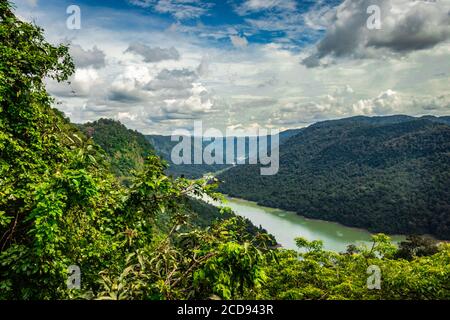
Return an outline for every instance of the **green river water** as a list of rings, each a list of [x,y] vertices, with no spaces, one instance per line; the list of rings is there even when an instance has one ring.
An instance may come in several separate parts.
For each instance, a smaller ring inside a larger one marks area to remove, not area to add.
[[[261,226],[274,236],[278,242],[285,248],[292,249],[296,249],[294,238],[301,236],[309,240],[322,240],[324,243],[324,249],[338,252],[345,251],[349,244],[369,243],[371,239],[371,233],[362,229],[347,227],[337,223],[319,220],[308,219],[295,213],[273,208],[264,207],[252,202],[240,199],[232,198],[227,198],[225,205],[231,208],[238,215],[248,218],[256,226]],[[390,237],[396,242],[403,240],[404,236],[395,235]]]

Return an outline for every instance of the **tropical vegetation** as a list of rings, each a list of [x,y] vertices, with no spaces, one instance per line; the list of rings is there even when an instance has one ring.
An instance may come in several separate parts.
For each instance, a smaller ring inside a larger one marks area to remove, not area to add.
[[[94,135],[82,131],[53,106],[55,101],[44,88],[47,77],[65,82],[75,70],[66,45],[54,46],[46,41],[41,28],[16,18],[9,2],[0,1],[0,299],[243,299],[450,299],[450,248],[449,244],[411,239],[398,248],[391,244],[387,236],[377,234],[371,247],[353,247],[341,254],[324,251],[320,242],[297,238],[299,251],[275,249],[272,237],[263,230],[250,226],[248,222],[222,207],[221,212],[208,211],[200,221],[196,216],[206,210],[196,201],[206,196],[216,200],[221,196],[215,192],[216,182],[169,177],[165,174],[166,164],[157,156],[136,150],[133,141],[132,150],[146,157],[144,161],[115,161],[117,153],[128,155],[130,150],[103,150],[107,145],[93,140]],[[373,265],[379,266],[382,281],[380,291],[367,288],[367,268]],[[70,266],[78,266],[81,271],[81,288],[68,287]],[[125,173],[130,176],[127,184],[118,179]]]

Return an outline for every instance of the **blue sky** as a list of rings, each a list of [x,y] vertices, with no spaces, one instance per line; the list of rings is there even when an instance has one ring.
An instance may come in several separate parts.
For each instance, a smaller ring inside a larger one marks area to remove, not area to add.
[[[48,82],[47,87],[59,103],[58,107],[76,122],[92,121],[102,117],[118,119],[130,127],[146,133],[161,133],[170,134],[172,130],[192,127],[194,120],[201,120],[209,126],[221,129],[275,128],[282,129],[300,127],[322,120],[358,115],[380,115],[402,113],[414,115],[430,114],[443,115],[450,112],[449,72],[450,68],[450,0],[429,1],[391,0],[228,0],[218,1],[196,0],[125,0],[121,1],[53,0],[16,0],[17,14],[25,20],[33,21],[44,28],[48,39],[55,43],[69,43],[77,68],[70,85]],[[81,9],[81,30],[68,30],[66,8],[75,4]],[[374,30],[367,27],[368,7],[375,4],[379,7],[381,29]]]
[[[300,48],[316,42],[324,34],[324,30],[318,30],[308,27],[299,17],[309,11],[335,7],[342,3],[342,0],[325,1],[305,0],[260,0],[260,7],[243,6],[244,1],[233,0],[213,1],[209,0],[201,1],[180,1],[181,4],[176,4],[177,1],[167,1],[167,3],[174,3],[173,8],[168,5],[165,9],[154,7],[157,1],[135,0],[120,0],[110,1],[104,0],[94,1],[80,0],[75,2],[66,0],[32,0],[19,2],[37,3],[41,9],[51,12],[64,12],[69,5],[75,4],[83,8],[83,16],[88,21],[112,30],[133,30],[145,28],[151,28],[163,31],[171,25],[177,23],[192,27],[200,25],[213,29],[230,28],[235,28],[240,36],[245,36],[249,42],[264,44],[289,40],[291,44]],[[294,18],[294,16],[299,18],[295,20],[295,28],[302,29],[303,33],[297,33],[295,37],[289,36],[288,31],[293,29],[292,24],[270,28],[255,27],[251,21],[267,21],[276,16],[279,20]],[[218,39],[210,37],[210,44],[220,46],[232,45],[228,38]],[[109,19],[112,11],[124,15],[128,15],[131,19]],[[133,21],[132,16],[139,16],[147,19],[149,24]],[[281,9],[277,8],[277,3],[284,3]],[[195,12],[194,8],[200,10]],[[181,5],[180,9],[176,5]]]

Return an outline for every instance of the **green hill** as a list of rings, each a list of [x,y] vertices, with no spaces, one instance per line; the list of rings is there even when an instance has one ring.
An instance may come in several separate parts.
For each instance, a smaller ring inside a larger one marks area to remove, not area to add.
[[[278,174],[273,176],[260,176],[258,166],[237,166],[218,176],[224,182],[219,189],[223,192],[235,196],[255,201],[263,205],[291,210],[307,217],[335,221],[351,226],[367,228],[371,231],[408,234],[430,234],[443,239],[450,239],[450,126],[443,124],[445,118],[421,119],[404,116],[390,117],[358,117],[318,123],[309,127],[287,140],[280,148],[280,169]]]
[[[155,153],[153,147],[145,138],[145,136],[138,132],[127,128],[119,122],[109,119],[99,119],[98,121],[86,123],[78,126],[83,133],[89,138],[92,138],[102,149],[106,151],[108,161],[111,165],[112,172],[118,177],[125,180],[132,176],[132,170],[142,170],[144,166],[144,162],[145,158]]]

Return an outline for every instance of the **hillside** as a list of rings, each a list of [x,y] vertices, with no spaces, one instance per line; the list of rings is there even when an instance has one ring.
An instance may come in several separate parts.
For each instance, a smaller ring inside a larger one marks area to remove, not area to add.
[[[218,176],[224,182],[220,187],[221,192],[255,201],[260,204],[294,211],[307,217],[335,221],[351,226],[366,228],[373,231],[408,234],[412,233],[431,234],[443,239],[450,239],[450,127],[437,118],[431,119],[400,116],[370,118],[357,117],[314,124],[288,140],[280,147],[280,172],[273,176],[260,176],[258,166],[237,166]]]
[[[77,127],[89,138],[91,138],[106,152],[108,161],[111,165],[111,169],[114,174],[122,179],[128,179],[132,174],[132,170],[142,170],[144,166],[144,159],[155,152],[153,147],[145,138],[141,133],[128,129],[120,122],[109,119],[99,119],[98,121],[85,123]]]

